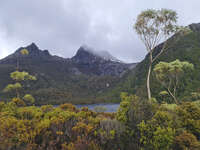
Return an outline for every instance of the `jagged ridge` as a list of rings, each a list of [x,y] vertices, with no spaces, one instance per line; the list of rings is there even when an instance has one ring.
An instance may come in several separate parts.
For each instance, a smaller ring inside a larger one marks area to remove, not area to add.
[[[20,70],[25,70],[36,76],[39,79],[33,84],[27,85],[30,89],[32,94],[37,98],[37,104],[42,104],[51,103],[58,104],[64,102],[81,103],[102,102],[106,100],[112,101],[112,99],[106,96],[104,96],[106,91],[115,86],[121,78],[125,72],[129,71],[130,67],[136,66],[133,64],[127,64],[106,59],[105,59],[94,54],[83,47],[80,47],[75,56],[71,58],[64,58],[56,56],[51,55],[48,50],[40,50],[36,44],[32,43],[32,44],[26,47],[19,48],[16,52],[1,60],[0,61],[0,92],[7,84],[12,82],[10,78],[9,79],[9,74],[16,69],[17,58],[20,63]],[[28,49],[30,55],[24,56],[20,55],[20,50],[24,48]],[[0,97],[6,98],[7,95],[0,93]]]

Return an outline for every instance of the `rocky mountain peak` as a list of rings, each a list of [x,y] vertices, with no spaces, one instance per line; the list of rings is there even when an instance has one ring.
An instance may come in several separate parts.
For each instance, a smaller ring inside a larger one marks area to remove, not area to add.
[[[125,72],[130,69],[130,68],[133,65],[135,66],[135,64],[129,64],[124,63],[120,61],[111,55],[109,52],[105,51],[98,51],[85,45],[79,48],[75,56],[71,58],[72,61],[78,69],[79,70],[83,73],[87,74],[104,75],[120,76]]]
[[[192,23],[194,24],[190,24],[189,26],[192,31],[196,32],[200,32],[200,23]]]
[[[31,44],[25,47],[22,47],[17,50],[14,54],[15,55],[19,55],[21,50],[23,49],[27,49],[29,51],[29,55],[27,56],[22,56],[25,57],[43,57],[48,56],[46,57],[50,56],[51,56],[51,55],[48,50],[40,50],[36,44],[35,43],[31,43]]]
[[[93,61],[91,62],[98,61],[102,61],[100,62],[106,61],[121,62],[121,61],[114,57],[107,51],[102,51],[94,49],[86,45],[82,45],[84,46],[81,46],[78,50],[76,54],[76,55],[71,59],[77,62],[83,62],[87,63]]]
[[[34,43],[31,43],[31,44],[26,47],[33,50],[39,50],[38,46]]]
[[[61,57],[51,55],[48,50],[40,50],[36,44],[35,43],[31,43],[31,44],[25,47],[20,48],[14,53],[1,60],[0,59],[0,64],[16,64],[17,60],[21,59],[20,60],[21,65],[26,63],[27,62],[32,65],[39,64],[45,64],[47,63],[52,65],[53,67],[56,63],[57,64],[61,65],[60,69],[67,70],[71,73],[74,74],[82,74],[91,75],[106,76],[104,75],[120,76],[125,72],[130,69],[131,69],[132,65],[136,66],[134,65],[136,64],[129,64],[123,63],[111,55],[106,51],[96,51],[96,50],[84,45],[79,48],[75,56],[71,58],[66,59]],[[20,51],[23,49],[27,49],[29,51],[29,55],[21,55]]]
[[[81,57],[90,55],[93,56],[93,55],[90,50],[85,47],[81,46],[78,50],[75,56],[73,57]]]
[[[78,50],[75,56],[73,58],[72,56],[72,61],[77,63],[81,63],[88,64],[88,63],[93,62],[98,59],[99,61],[99,58],[94,55],[84,47],[82,45]]]
[[[50,56],[50,54],[48,50],[40,50],[36,44],[34,43],[31,44],[26,47],[25,48],[29,51],[29,55],[32,56]]]
[[[1,60],[0,59],[0,63],[10,63],[8,64],[16,63],[17,59],[20,58],[23,63],[23,61],[26,62],[27,60],[27,59],[35,61],[46,60],[60,60],[60,58],[55,57],[50,54],[48,50],[40,50],[36,44],[35,43],[31,43],[31,44],[25,47],[21,47],[18,49],[12,54],[8,56]],[[27,55],[21,55],[20,51],[23,49],[27,49],[29,52],[29,54]]]

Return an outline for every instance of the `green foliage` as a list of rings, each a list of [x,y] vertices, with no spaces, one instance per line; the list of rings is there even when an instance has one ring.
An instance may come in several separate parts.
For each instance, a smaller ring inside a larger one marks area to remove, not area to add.
[[[177,106],[176,104],[170,104],[164,103],[166,104],[161,104],[161,109],[162,107],[165,111],[165,109],[169,110],[174,111],[176,110]]]
[[[13,97],[12,102],[16,104],[16,106],[21,107],[26,105],[23,100],[22,100],[19,98],[14,98]]]
[[[29,104],[29,105],[34,103],[35,101],[34,97],[32,95],[28,94],[26,94],[23,98],[24,101],[28,104]]]
[[[8,84],[3,91],[6,92],[10,92],[21,89],[22,87],[23,86],[19,83],[14,83],[16,84]]]
[[[117,150],[115,149],[130,150],[134,149],[137,150],[186,150],[184,149],[198,150],[200,143],[199,139],[200,135],[200,105],[198,105],[194,102],[190,102],[179,104],[158,104],[155,100],[150,102],[133,95],[129,95],[126,93],[122,93],[121,96],[123,100],[117,113],[100,113],[91,111],[86,108],[78,109],[71,104],[63,104],[56,108],[51,105],[45,105],[41,107],[29,106],[23,106],[21,100],[16,98],[11,102],[8,103],[0,102],[0,149],[37,149],[41,150],[46,149],[61,150],[59,149],[86,150]]]
[[[200,98],[200,93],[198,92],[192,92],[191,94],[191,98],[194,100],[199,100]]]
[[[156,74],[156,78],[163,83],[163,84],[168,85],[167,81],[168,82],[172,80],[172,82],[175,82],[177,77],[178,78],[179,78],[183,76],[185,72],[193,70],[194,68],[193,64],[189,63],[185,61],[186,62],[182,62],[178,60],[176,60],[174,61],[169,63],[165,62],[160,62],[156,65],[155,66],[154,71]]]
[[[138,97],[134,95],[129,96],[128,93],[121,93],[121,97],[122,101],[120,104],[120,106],[117,112],[117,120],[121,121],[122,122],[127,122],[128,120],[128,112],[130,109],[131,105],[131,101],[137,99],[138,99]]]
[[[163,96],[168,95],[168,92],[166,91],[161,91],[159,94]]]
[[[156,150],[169,150],[171,146],[173,143],[175,132],[173,129],[169,127],[165,128],[161,129],[163,128],[158,127],[154,133],[153,142],[153,146],[155,149]]]
[[[120,121],[131,125],[135,124],[134,126],[139,123],[143,120],[147,120],[147,119],[152,117],[152,116],[155,112],[156,106],[157,108],[157,103],[153,103],[156,101],[154,100],[152,100],[148,101],[140,99],[138,96],[134,95],[129,95],[126,93],[122,93],[121,95],[122,101],[116,115],[116,118]]]
[[[76,109],[77,108],[73,105],[69,103],[64,103],[66,104],[62,104],[59,106],[62,110],[75,111]]]
[[[200,143],[194,135],[185,131],[184,132],[177,136],[176,135],[175,142],[175,149],[178,150],[196,150],[200,149]]]
[[[19,82],[29,80],[36,80],[36,77],[31,75],[27,72],[23,71],[24,72],[14,71],[16,72],[12,72],[10,75],[11,78],[17,82]]]
[[[45,105],[41,106],[41,111],[42,109],[43,113],[45,113],[49,112],[53,110],[53,106],[51,105]]]
[[[79,75],[75,76],[71,74],[68,70],[62,71],[59,63],[52,64],[40,62],[42,60],[38,60],[38,62],[31,63],[28,56],[23,58],[22,63],[20,63],[20,68],[19,72],[24,72],[20,70],[27,70],[25,71],[32,75],[37,75],[37,81],[32,81],[28,80],[20,82],[23,86],[23,93],[28,93],[32,95],[35,99],[35,105],[41,105],[48,104],[57,105],[65,103],[81,104],[102,103],[120,103],[120,97],[116,95],[115,97],[110,91],[118,82],[121,78],[116,77],[112,76],[91,76]],[[12,95],[10,94],[1,93],[1,90],[9,83],[13,83],[13,80],[9,78],[8,74],[9,74],[15,70],[15,65],[10,65],[0,64],[0,68],[1,72],[0,77],[0,97],[5,100],[9,100]],[[110,84],[109,88],[105,86],[107,82]],[[56,70],[53,73],[52,70]]]
[[[141,136],[140,141],[145,149],[160,150],[167,150],[171,149],[173,142],[175,134],[175,130],[169,127],[163,128],[159,126],[154,128],[155,127],[150,127],[149,125],[144,123],[145,122],[141,122],[139,125],[140,132]]]
[[[174,32],[176,28],[177,17],[177,13],[174,11],[168,9],[164,9],[158,10],[151,9],[141,12],[137,19],[136,23],[134,27],[136,31],[141,37],[142,39],[145,43],[149,41],[145,41],[145,40],[149,40],[156,37],[161,34],[161,37],[165,35],[166,36],[168,36]],[[153,39],[156,40],[151,42],[154,46],[158,44],[159,41],[157,41],[159,39]],[[147,43],[146,47],[151,45],[147,45],[151,43]],[[153,42],[157,42],[155,44]]]
[[[125,134],[126,132],[126,126],[120,122],[116,120],[112,119],[105,119],[100,121],[100,126],[96,133],[96,137],[100,138],[100,145],[102,145],[102,149],[124,149],[126,147],[125,143],[122,142],[127,135]]]
[[[166,90],[160,93],[162,95],[169,95],[173,98],[176,103],[178,103],[176,96],[176,92],[180,82],[181,82],[183,77],[186,72],[190,72],[195,69],[194,68],[193,64],[190,63],[185,61],[184,62],[178,61],[180,60],[176,60],[174,61],[169,63],[165,62],[159,62],[156,66],[155,64],[154,70],[156,78]]]
[[[177,108],[177,114],[181,119],[181,125],[190,132],[194,134],[195,136],[200,137],[200,107],[194,103],[192,103],[186,102],[188,103],[184,103],[178,107]]]

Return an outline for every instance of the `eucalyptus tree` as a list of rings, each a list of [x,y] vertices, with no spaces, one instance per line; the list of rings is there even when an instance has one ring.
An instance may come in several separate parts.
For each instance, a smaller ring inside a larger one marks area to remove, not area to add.
[[[152,65],[163,52],[166,49],[167,45],[167,41],[166,41],[170,36],[176,32],[177,26],[177,14],[175,11],[167,9],[163,9],[159,10],[150,9],[145,11],[144,11],[139,14],[135,23],[134,28],[142,41],[144,44],[148,53],[149,53],[149,64],[147,78],[146,85],[147,87],[148,99],[151,99],[150,78],[152,67]],[[156,54],[154,53],[155,49],[155,48],[160,42],[164,42],[161,50]]]
[[[166,90],[161,92],[161,94],[163,94],[171,96],[176,104],[178,103],[177,96],[177,90],[181,81],[182,78],[183,80],[184,74],[185,73],[193,70],[194,68],[193,64],[190,63],[186,61],[182,61],[176,60],[174,61],[169,63],[165,62],[161,62],[157,64],[153,70],[155,73],[156,78]]]

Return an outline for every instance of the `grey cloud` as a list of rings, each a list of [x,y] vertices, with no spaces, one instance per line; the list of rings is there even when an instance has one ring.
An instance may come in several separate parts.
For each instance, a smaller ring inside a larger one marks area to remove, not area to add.
[[[142,0],[94,0],[17,0],[0,0],[0,58],[12,52],[20,46],[25,46],[34,41],[41,49],[49,49],[51,53],[67,57],[73,56],[78,48],[83,44],[87,44],[90,46],[100,50],[108,50],[113,55],[118,58],[128,62],[136,62],[142,60],[146,53],[144,46],[137,36],[132,27],[137,16],[142,10],[149,8],[169,8],[177,11],[180,19],[179,23],[185,25],[195,22],[200,22],[200,16],[196,15],[200,13],[199,5],[200,3],[198,0],[183,1],[179,0],[154,0],[150,1]]]

